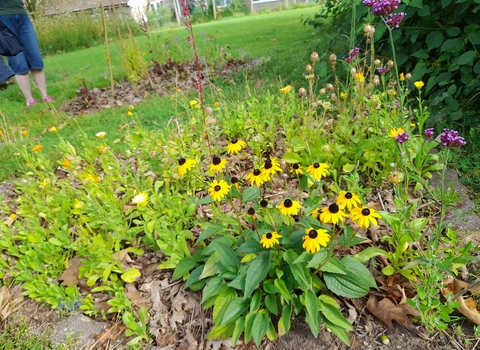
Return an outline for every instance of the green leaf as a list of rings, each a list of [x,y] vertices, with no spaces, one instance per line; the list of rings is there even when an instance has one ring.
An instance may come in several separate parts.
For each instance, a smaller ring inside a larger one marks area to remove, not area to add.
[[[411,0],[409,4],[409,6],[418,8],[422,8],[424,5],[423,6],[423,1],[421,0]]]
[[[262,297],[262,293],[261,290],[256,290],[250,302],[250,312],[255,312],[256,310],[260,305]]]
[[[318,299],[319,299],[320,310],[327,319],[333,323],[347,330],[352,330],[353,326],[349,323],[338,309],[338,305],[336,301],[331,297],[327,295],[320,295]]]
[[[309,263],[307,264],[307,268],[312,268],[316,269],[328,259],[329,255],[328,251],[324,249],[321,249],[319,252],[315,253],[315,254],[311,259]]]
[[[217,265],[217,264],[220,260],[220,258],[218,252],[219,251],[215,251],[208,259],[206,263],[203,271],[200,277],[200,279],[206,278],[214,275],[219,273],[220,271]]]
[[[235,290],[230,288],[218,295],[214,305],[213,312],[212,321],[213,319],[214,324],[220,324],[221,320],[223,319],[228,306],[236,297],[237,299],[237,294]]]
[[[324,322],[328,329],[329,329],[343,342],[348,346],[350,346],[350,342],[349,337],[347,331],[343,328],[339,326],[338,326],[329,320],[329,319],[322,315],[322,318]]]
[[[277,298],[275,295],[270,294],[266,296],[265,301],[265,305],[268,310],[269,311],[274,314],[277,315],[278,315],[278,311]]]
[[[218,241],[215,241],[211,244],[214,244],[219,254],[221,264],[229,271],[235,273],[237,273],[239,264],[237,257],[235,253],[230,246]]]
[[[410,55],[418,58],[427,59],[429,58],[429,54],[428,53],[425,49],[420,49],[422,50],[418,50]]]
[[[235,326],[235,328],[232,335],[232,346],[235,347],[239,339],[245,328],[245,317],[241,317],[236,321]]]
[[[376,256],[386,256],[387,252],[384,250],[379,248],[373,247],[368,247],[359,253],[355,254],[354,257],[356,259],[362,263],[364,263]]]
[[[480,43],[480,31],[476,31],[470,34],[469,35],[470,41],[475,45],[479,45]]]
[[[256,316],[253,322],[252,329],[252,334],[254,341],[257,346],[259,346],[269,327],[269,323],[270,323],[268,316],[265,312],[261,312],[256,315]]]
[[[290,329],[291,325],[291,322],[292,306],[288,304],[284,306],[282,310],[282,314],[281,318],[285,333],[288,333]]]
[[[472,65],[474,59],[477,55],[476,51],[472,50],[470,51],[468,51],[459,56],[458,60],[458,64],[460,65],[464,65],[469,64],[467,65]]]
[[[287,163],[292,164],[300,163],[302,160],[302,159],[297,153],[291,152],[287,152],[289,153],[284,154],[283,158]]]
[[[308,289],[310,284],[310,280],[309,273],[304,264],[305,263],[293,264],[293,263],[298,257],[296,253],[291,250],[287,250],[283,255],[285,260],[288,264],[295,279],[299,285],[300,288],[304,290]]]
[[[345,268],[341,262],[337,257],[334,256],[326,262],[321,268],[320,270],[324,272],[327,272],[339,274],[346,275],[348,271]]]
[[[478,61],[475,65],[473,69],[474,73],[478,75],[480,75],[480,61]]]
[[[196,242],[196,244],[197,244],[210,237],[216,234],[218,234],[225,230],[224,226],[217,224],[205,223],[200,225],[203,230],[203,231],[198,238]]]
[[[244,341],[246,344],[249,343],[252,337],[252,333],[253,323],[256,316],[256,314],[254,313],[248,313],[245,319],[245,332]]]
[[[208,195],[207,196],[203,198],[193,202],[193,203],[198,205],[207,204],[213,203],[215,201],[210,197],[212,196]]]
[[[267,293],[272,294],[276,294],[280,293],[279,289],[273,284],[271,280],[266,280],[263,285],[263,288]]]
[[[395,272],[395,268],[394,270],[393,266],[389,265],[381,269],[381,271],[384,275],[389,276],[393,275]]]
[[[187,273],[198,265],[194,258],[188,257],[181,259],[180,261],[177,265],[172,276],[173,280],[176,280],[187,275]]]
[[[458,38],[454,39],[449,39],[445,41],[441,47],[441,51],[455,52],[462,49],[463,45],[463,43],[462,39]]]
[[[433,31],[428,34],[425,41],[426,41],[427,45],[429,51],[442,45],[444,41],[444,37],[442,32],[438,31]]]
[[[136,278],[141,276],[141,275],[140,271],[136,268],[131,268],[125,272],[121,275],[121,279],[126,282],[129,283],[133,283],[136,279]]]
[[[212,329],[208,335],[208,339],[225,339],[229,338],[232,334],[235,328],[235,324],[231,323],[232,324],[216,324]]]
[[[228,286],[242,291],[245,289],[245,285],[246,275],[244,274],[240,274],[242,275],[239,275],[233,280],[228,284]]]
[[[236,322],[243,312],[248,308],[249,304],[248,302],[240,298],[237,298],[230,302],[230,303],[227,307],[224,314],[222,322],[222,324],[224,324]]]
[[[214,277],[209,280],[205,286],[205,287],[202,292],[202,298],[201,302],[202,304],[211,297],[219,294],[221,290],[220,289],[221,286],[223,282],[223,279],[219,277]]]
[[[376,288],[376,284],[372,275],[364,265],[354,258],[350,256],[346,256],[341,261],[348,272],[346,275],[334,274],[326,272],[324,274],[325,283],[330,291],[338,295],[351,298],[359,298],[368,294],[370,287]]]
[[[199,281],[200,277],[201,273],[202,274],[204,267],[205,266],[201,265],[194,269],[190,274],[185,283],[185,288],[193,288],[193,286],[192,285]],[[205,281],[202,281],[201,286],[202,287],[205,285]]]
[[[307,290],[304,294],[305,300],[304,304],[306,309],[306,322],[308,323],[312,333],[316,338],[319,332],[320,326],[320,317],[319,312],[318,301],[316,295],[311,290]]]
[[[291,300],[291,295],[285,283],[282,279],[275,279],[274,282],[274,286],[279,290],[281,295],[287,300]]]
[[[250,265],[247,270],[245,288],[244,295],[244,299],[247,299],[253,292],[257,287],[261,281],[265,278],[270,268],[271,262],[270,255],[270,251],[266,251],[260,253],[256,259],[252,260]]]
[[[450,27],[447,31],[447,35],[449,35],[451,37],[455,37],[462,33],[461,29],[458,27]],[[452,0],[448,0],[450,1]]]
[[[256,186],[249,186],[251,187],[247,187],[243,192],[242,201],[243,203],[254,200],[260,198],[261,194],[260,188]]]
[[[343,171],[347,173],[349,173],[353,171],[355,169],[356,165],[354,164],[344,164],[342,168]]]
[[[443,8],[444,8],[451,4],[452,0],[441,0],[442,9]]]

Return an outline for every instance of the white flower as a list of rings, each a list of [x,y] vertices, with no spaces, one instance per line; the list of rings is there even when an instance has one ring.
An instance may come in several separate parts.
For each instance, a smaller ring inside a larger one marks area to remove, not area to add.
[[[132,203],[141,206],[141,205],[145,205],[148,203],[149,197],[147,193],[143,192],[140,193],[132,198]]]
[[[95,135],[99,138],[103,138],[102,139],[106,136],[107,133],[103,131],[101,132],[99,132]]]

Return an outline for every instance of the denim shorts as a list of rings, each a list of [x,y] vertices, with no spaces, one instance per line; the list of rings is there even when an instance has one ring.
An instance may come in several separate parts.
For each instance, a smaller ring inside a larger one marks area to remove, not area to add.
[[[44,68],[43,60],[40,51],[35,31],[28,15],[23,14],[19,15],[0,15],[0,21],[12,31],[18,37],[19,41],[24,47],[25,51],[19,53],[19,55],[7,57],[8,62],[10,67],[15,74],[25,74],[32,70],[40,70]]]

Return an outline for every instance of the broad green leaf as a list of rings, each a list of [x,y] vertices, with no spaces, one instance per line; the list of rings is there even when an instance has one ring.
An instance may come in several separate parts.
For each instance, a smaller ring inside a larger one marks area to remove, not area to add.
[[[245,288],[244,295],[244,299],[247,299],[253,292],[257,287],[261,281],[265,278],[270,268],[271,262],[270,255],[270,251],[264,251],[259,254],[257,258],[251,261],[250,265],[247,270]]]
[[[356,259],[362,263],[364,263],[377,256],[386,256],[386,251],[382,249],[374,247],[368,247],[359,253],[355,254],[354,257]]]
[[[343,171],[347,173],[349,173],[353,171],[355,169],[356,165],[354,164],[344,164],[342,168]]]
[[[243,203],[254,200],[260,198],[261,194],[260,188],[256,186],[252,186],[248,187],[243,191],[242,200]]]
[[[269,311],[274,314],[277,315],[278,315],[278,310],[277,299],[276,295],[274,295],[270,294],[266,296],[265,301],[265,305],[268,310]]]
[[[394,270],[393,266],[389,265],[385,267],[381,270],[384,275],[389,276],[393,275],[395,272],[395,268]]]
[[[480,31],[476,31],[474,32],[469,34],[470,41],[475,45],[480,45]]]
[[[279,289],[273,284],[271,280],[264,281],[263,288],[267,293],[272,294],[276,294],[280,293]]]
[[[328,259],[329,254],[327,250],[323,249],[320,250],[320,251],[314,254],[310,261],[307,265],[307,268],[312,268],[316,269]]]
[[[191,270],[197,266],[197,263],[194,258],[188,257],[181,259],[180,261],[177,265],[172,276],[173,280],[175,280],[185,276]]]
[[[320,270],[324,272],[328,272],[333,273],[345,275],[348,272],[341,262],[337,257],[334,256],[326,262],[321,268]]]
[[[256,290],[250,302],[250,312],[255,312],[256,310],[260,305],[262,297],[262,293],[260,290]]]
[[[269,321],[269,326],[266,333],[267,337],[270,341],[275,341],[278,337],[272,322],[270,318]]]
[[[203,271],[200,277],[200,279],[206,278],[219,273],[220,271],[217,265],[217,264],[220,260],[220,258],[218,252],[219,251],[215,251],[208,259],[206,263]]]
[[[230,303],[227,307],[224,314],[222,322],[222,324],[224,324],[236,322],[243,312],[248,308],[249,304],[248,302],[240,298],[237,298],[230,302]]]
[[[322,295],[318,298],[319,300],[320,310],[327,319],[338,326],[347,330],[351,330],[353,329],[352,325],[348,322],[338,309],[338,305],[334,299],[326,295]]]
[[[330,291],[338,295],[351,298],[359,298],[368,294],[370,287],[375,288],[377,287],[374,279],[371,273],[364,265],[354,258],[350,256],[348,256],[340,260],[348,271],[346,275],[335,274],[324,272],[324,279],[327,286]]]
[[[201,265],[194,269],[190,274],[185,283],[185,288],[189,288],[193,290],[195,290],[193,285],[198,282],[199,282],[200,276],[202,274],[204,267],[204,265]],[[205,285],[206,281],[201,281],[201,287],[203,287]]]
[[[245,289],[245,285],[246,275],[244,274],[240,274],[242,275],[239,275],[228,284],[228,286],[242,291]]]
[[[244,263],[252,260],[257,257],[257,254],[253,253],[249,253],[251,254],[247,254],[241,259],[241,263]]]
[[[286,300],[290,300],[291,298],[291,297],[290,293],[285,283],[282,279],[275,279],[274,282],[274,286],[279,290],[281,294]]]
[[[283,327],[284,327],[285,333],[288,333],[290,329],[291,325],[291,322],[292,306],[288,304],[284,306],[282,310],[282,314],[281,318]]]
[[[474,50],[470,50],[472,51],[468,51],[459,56],[458,61],[458,65],[465,65],[467,64],[472,65],[474,59],[477,55],[477,52]]]
[[[245,317],[240,317],[235,323],[235,328],[232,335],[232,346],[235,347],[239,339],[245,328]]]
[[[303,150],[306,149],[306,145],[304,140],[302,137],[296,136],[290,140],[290,142],[295,152],[298,152]]]
[[[287,163],[292,164],[301,163],[302,159],[299,155],[293,152],[289,152],[285,154],[284,154],[283,158]]]
[[[211,237],[212,236],[220,233],[226,229],[223,226],[218,224],[205,223],[200,226],[203,230],[203,231],[198,238],[196,242],[196,244],[203,241],[204,240]]]
[[[329,319],[322,315],[322,318],[324,322],[328,329],[329,329],[343,342],[349,347],[350,343],[349,337],[347,331],[343,328],[330,321]]]
[[[319,332],[320,326],[320,317],[319,312],[318,301],[316,295],[311,290],[307,290],[304,294],[305,299],[304,303],[306,311],[306,321],[309,325],[312,333],[316,338]]]
[[[222,293],[218,296],[214,305],[212,319],[215,325],[216,324],[220,324],[220,323],[224,316],[226,310],[229,304],[236,298],[237,298],[237,294],[235,290],[233,289],[228,289]]]
[[[208,335],[208,339],[225,339],[229,338],[232,334],[235,328],[235,323],[230,323],[232,324],[216,324],[212,329]]]
[[[121,279],[126,282],[129,283],[133,283],[137,278],[141,276],[141,274],[139,270],[135,268],[131,268],[125,272],[121,275]]]
[[[208,195],[207,196],[203,198],[193,202],[193,203],[198,205],[207,204],[213,203],[215,201],[210,197],[212,196]]]
[[[220,259],[221,264],[229,271],[235,273],[237,273],[239,264],[238,261],[237,257],[235,253],[230,246],[218,241],[216,241],[211,244],[214,244],[218,251]]]
[[[449,35],[451,37],[455,37],[461,34],[462,32],[460,28],[455,26],[454,27],[450,27],[447,31],[447,35]],[[447,0],[450,1],[452,0]]]
[[[202,292],[202,298],[201,302],[202,304],[211,297],[219,294],[221,290],[220,289],[221,286],[224,280],[220,277],[214,277],[209,280],[205,286],[205,287]]]
[[[245,330],[244,341],[246,344],[249,343],[252,338],[252,333],[253,323],[255,319],[256,315],[255,313],[248,313],[245,319]]]
[[[284,260],[288,263],[292,273],[300,288],[304,290],[308,290],[310,283],[310,276],[308,271],[303,263],[295,264],[293,263],[298,257],[296,253],[291,250],[287,250],[289,251],[284,252],[283,257],[284,255]]]
[[[254,341],[257,346],[259,346],[269,327],[270,320],[269,319],[267,314],[264,311],[259,313],[255,316],[252,327],[252,334]]]
[[[427,36],[425,40],[426,43],[429,51],[442,45],[444,41],[444,37],[442,32],[438,31],[431,31]]]

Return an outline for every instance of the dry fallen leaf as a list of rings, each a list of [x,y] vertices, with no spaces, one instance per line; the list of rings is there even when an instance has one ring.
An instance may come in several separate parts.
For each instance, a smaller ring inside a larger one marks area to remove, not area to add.
[[[80,264],[81,266],[81,262],[80,258],[72,258],[69,262],[70,266],[58,277],[58,280],[63,281],[62,284],[64,286],[78,285],[79,281],[78,277],[79,269]]]
[[[477,302],[471,297],[466,298],[459,296],[455,301],[461,304],[456,309],[476,325],[480,325],[480,312],[478,309]],[[448,284],[446,288],[442,288],[441,291],[444,296],[451,293],[455,295],[460,292],[470,284],[466,282],[458,280],[454,280],[453,282]]]
[[[420,316],[419,312],[411,306],[405,302],[396,305],[390,300],[386,298],[382,299],[380,303],[374,295],[370,295],[366,307],[370,312],[382,322],[390,333],[394,332],[392,321],[395,321],[406,329],[418,334],[418,331],[410,319],[408,315],[416,316],[416,317]]]
[[[0,290],[0,321],[4,320],[13,313],[19,309],[20,305],[19,305],[24,299],[22,295],[16,296],[16,293],[12,294],[9,288],[4,285]]]
[[[118,337],[122,335],[127,328],[125,324],[121,323],[116,323],[109,326],[111,327],[106,327],[104,333],[98,334],[96,335],[97,339],[98,339],[97,344],[102,345],[106,344],[109,340],[113,341],[117,339]]]

